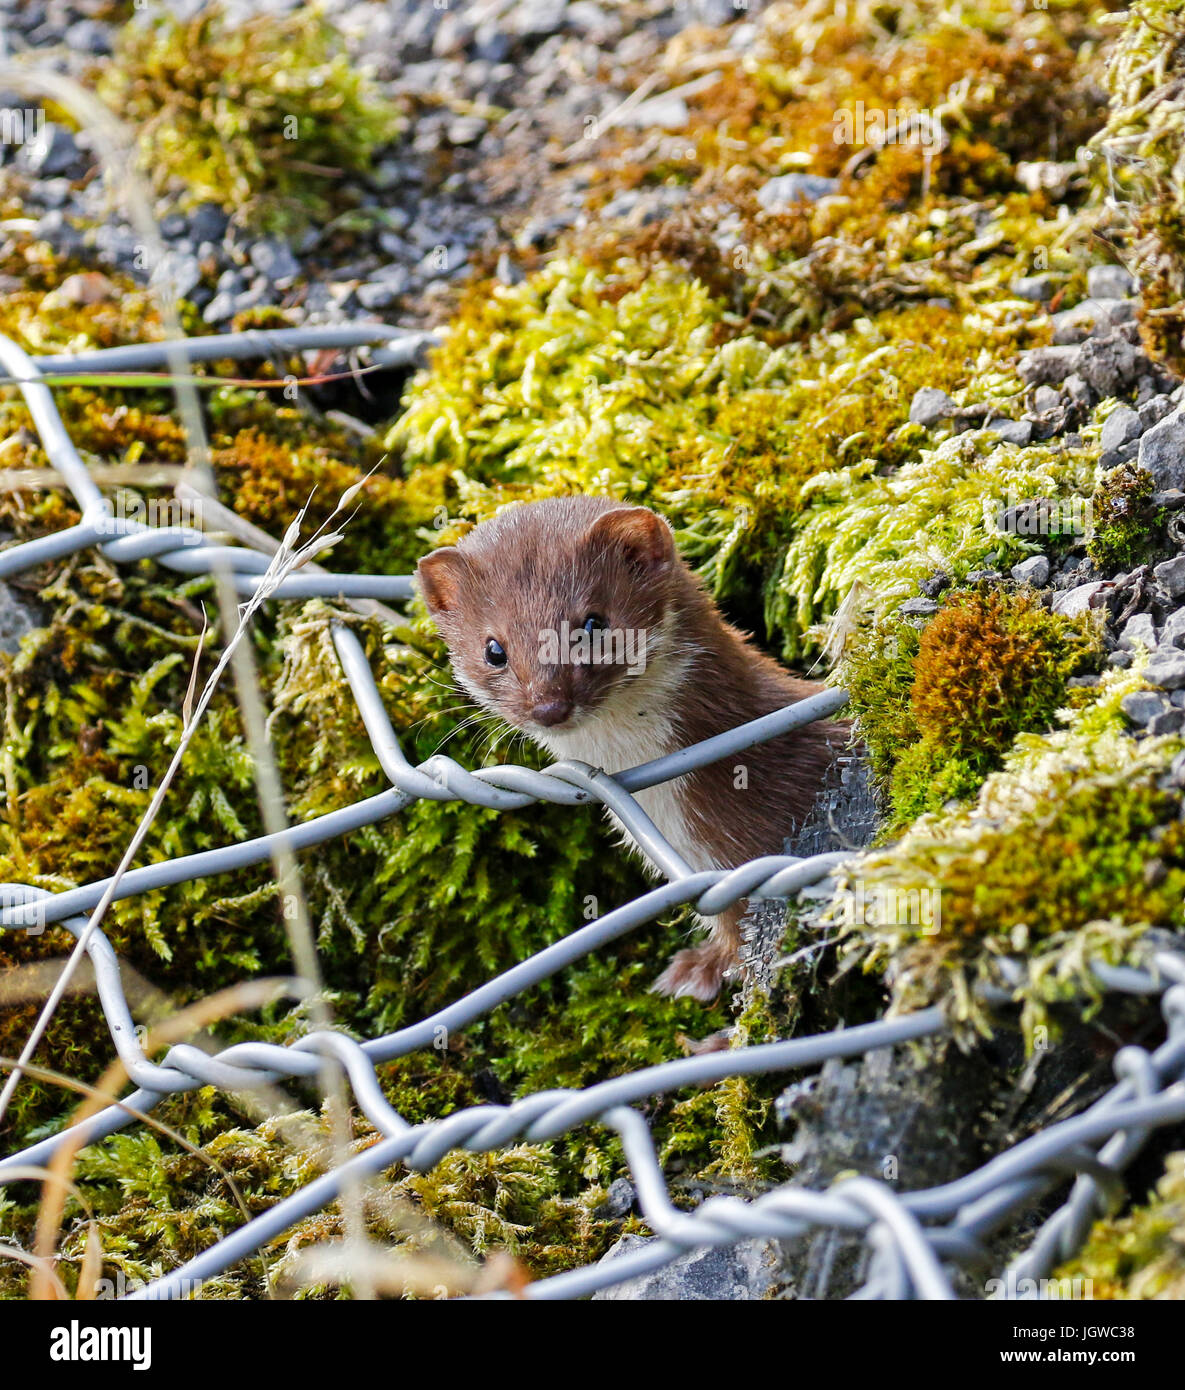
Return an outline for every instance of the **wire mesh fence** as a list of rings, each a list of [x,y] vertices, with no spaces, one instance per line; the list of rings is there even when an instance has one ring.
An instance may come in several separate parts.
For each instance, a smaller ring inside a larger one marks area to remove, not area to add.
[[[1150,953],[1147,969],[1094,965],[1103,990],[1158,997],[1167,1037],[1154,1051],[1127,1045],[1114,1057],[1115,1085],[1083,1113],[1048,1126],[953,1183],[902,1193],[889,1182],[858,1176],[819,1192],[790,1181],[752,1199],[713,1195],[692,1211],[675,1208],[640,1103],[670,1091],[738,1076],[791,1071],[943,1034],[949,1025],[938,1007],[812,1036],[681,1058],[580,1089],[531,1094],[508,1106],[482,1105],[419,1124],[408,1123],[384,1097],[375,1067],[426,1047],[616,939],[682,904],[710,916],[741,900],[782,902],[825,882],[850,852],[770,856],[730,870],[691,873],[636,800],[634,794],[833,714],[847,702],[843,691],[830,691],[657,760],[612,775],[584,763],[563,761],[541,771],[511,764],[470,771],[442,754],[413,767],[400,746],[361,644],[348,626],[336,624],[332,642],[390,789],[275,834],[131,869],[115,885],[116,900],[264,861],[282,844],[293,853],[389,817],[418,799],[455,800],[506,811],[541,801],[560,807],[600,805],[614,812],[666,882],[567,936],[418,1023],[364,1042],[321,1028],[286,1046],[241,1042],[212,1055],[194,1045],[176,1044],[155,1064],[140,1046],[113,948],[99,929],[88,933],[85,946],[114,1048],[135,1090],[78,1125],[0,1160],[0,1183],[27,1178],[29,1165],[46,1165],[65,1145],[92,1144],[141,1119],[167,1096],[207,1086],[238,1093],[291,1077],[322,1084],[327,1063],[345,1076],[357,1106],[382,1137],[129,1299],[177,1298],[265,1246],[302,1219],[334,1202],[349,1185],[399,1164],[427,1171],[457,1148],[481,1153],[522,1141],[547,1142],[580,1125],[603,1124],[619,1134],[645,1220],[657,1238],[639,1251],[530,1283],[521,1295],[532,1300],[580,1297],[661,1268],[687,1251],[759,1237],[791,1239],[821,1228],[857,1234],[868,1246],[867,1279],[855,1298],[954,1298],[953,1270],[989,1268],[988,1237],[1072,1179],[1069,1195],[1020,1256],[987,1289],[1004,1297],[1033,1297],[1054,1266],[1074,1253],[1122,1188],[1122,1173],[1156,1129],[1185,1121],[1185,957],[1170,947]],[[148,369],[183,355],[189,361],[289,353],[311,347],[375,345],[375,361],[393,367],[408,362],[421,337],[368,323],[355,328],[237,334],[34,360],[8,339],[0,338],[1,384],[19,384],[47,454],[83,513],[77,526],[0,551],[0,579],[92,546],[117,564],[150,558],[184,576],[228,568],[241,595],[253,595],[269,561],[247,547],[217,545],[191,526],[155,527],[113,514],[62,424],[44,373]],[[0,929],[30,931],[57,923],[80,938],[110,879],[55,893],[23,884],[0,885]],[[304,573],[284,577],[271,596],[289,601],[318,597],[401,601],[411,596],[411,576]],[[1021,983],[1024,965],[1005,961]]]

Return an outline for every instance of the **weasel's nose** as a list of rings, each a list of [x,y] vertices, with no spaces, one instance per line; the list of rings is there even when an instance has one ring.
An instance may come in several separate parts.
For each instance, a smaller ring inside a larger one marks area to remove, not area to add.
[[[572,711],[572,703],[569,699],[555,698],[537,703],[532,707],[531,714],[534,721],[546,727],[554,726],[562,723],[568,718]]]

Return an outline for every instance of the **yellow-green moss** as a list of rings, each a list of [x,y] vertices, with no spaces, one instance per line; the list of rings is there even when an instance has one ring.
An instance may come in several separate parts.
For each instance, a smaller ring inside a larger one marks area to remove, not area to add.
[[[209,200],[219,203],[239,221],[271,230],[293,229],[312,219],[325,221],[347,193],[343,175],[365,174],[375,149],[392,140],[400,127],[397,113],[345,52],[337,33],[314,6],[284,16],[266,15],[230,22],[220,7],[213,4],[186,22],[167,14],[124,26],[113,60],[105,68],[99,90],[115,111],[138,126],[139,162],[161,192],[180,194],[188,204]]]
[[[1090,1297],[1095,1300],[1185,1299],[1185,1153],[1179,1152],[1167,1156],[1164,1175],[1146,1202],[1136,1205],[1128,1214],[1096,1222],[1081,1252],[1054,1271],[1053,1278],[1089,1281]]]
[[[1185,124],[1180,107],[1185,88],[1185,3],[1181,0],[1144,0],[1108,20],[1118,32],[1108,55],[1106,82],[1112,96],[1106,127],[1092,142],[1094,176],[1099,192],[1115,206],[1115,229],[1124,242],[1125,257],[1141,282],[1140,320],[1143,338],[1150,352],[1178,372],[1185,370],[1185,154]]]
[[[981,588],[951,592],[920,633],[901,619],[877,624],[854,643],[837,676],[848,690],[889,807],[885,834],[902,827],[924,812],[939,810],[948,800],[964,800],[976,792],[988,773],[1000,767],[1018,732],[1047,729],[1065,699],[1067,679],[1098,660],[1102,643],[1091,618],[1067,619],[1046,610],[1032,592]]]

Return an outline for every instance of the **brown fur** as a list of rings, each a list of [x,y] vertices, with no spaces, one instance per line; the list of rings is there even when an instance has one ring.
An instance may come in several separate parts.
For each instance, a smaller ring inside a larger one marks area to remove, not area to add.
[[[417,572],[421,591],[450,651],[455,676],[480,703],[543,743],[551,731],[536,715],[572,709],[556,731],[577,726],[623,692],[621,683],[637,680],[620,664],[541,664],[539,634],[566,619],[575,631],[594,612],[612,628],[647,630],[647,666],[658,672],[663,662],[687,662],[668,709],[638,711],[669,720],[669,743],[650,756],[692,744],[817,693],[822,686],[793,677],[721,616],[698,579],[678,557],[668,525],[653,512],[605,498],[578,496],[513,506],[468,534],[457,547],[438,549],[422,559]],[[781,851],[784,839],[803,822],[846,725],[818,723],[705,767],[679,780],[684,822],[702,852],[722,868]],[[662,992],[712,999],[736,954],[743,904],[716,917],[707,943],[678,953],[655,986]],[[501,670],[487,666],[483,652],[489,636],[501,643],[509,660]],[[746,769],[747,786],[735,786],[739,766]]]

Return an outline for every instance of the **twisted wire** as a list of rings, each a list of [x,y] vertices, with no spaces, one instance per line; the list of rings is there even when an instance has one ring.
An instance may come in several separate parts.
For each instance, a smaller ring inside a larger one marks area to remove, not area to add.
[[[540,771],[508,764],[472,771],[441,754],[413,767],[402,750],[361,645],[350,628],[335,622],[331,638],[389,789],[282,832],[128,871],[115,896],[120,899],[265,860],[280,839],[297,851],[393,815],[418,799],[457,801],[509,811],[540,801],[563,807],[599,805],[612,811],[667,882],[577,930],[422,1021],[381,1037],[361,1041],[322,1029],[288,1044],[238,1043],[214,1053],[180,1042],[154,1063],[140,1047],[114,949],[100,930],[86,947],[113,1045],[135,1090],[79,1124],[0,1160],[0,1183],[27,1179],[30,1165],[46,1165],[65,1143],[97,1143],[153,1109],[166,1096],[208,1085],[234,1093],[288,1079],[317,1080],[326,1058],[340,1068],[359,1107],[379,1136],[372,1145],[224,1237],[189,1263],[128,1296],[132,1300],[181,1297],[337,1199],[344,1186],[398,1165],[426,1171],[458,1148],[480,1153],[523,1140],[547,1143],[580,1124],[601,1123],[619,1134],[644,1217],[656,1236],[645,1248],[529,1284],[524,1297],[542,1300],[578,1297],[652,1273],[691,1250],[758,1238],[790,1240],[822,1227],[863,1236],[872,1254],[867,1281],[854,1298],[954,1298],[953,1270],[985,1265],[985,1240],[1021,1210],[1073,1177],[1070,1195],[1003,1275],[1001,1297],[1023,1297],[1082,1244],[1094,1219],[1112,1208],[1122,1190],[1122,1173],[1157,1129],[1185,1120],[1185,956],[1160,950],[1145,968],[1092,965],[1104,990],[1159,998],[1168,1036],[1156,1050],[1125,1046],[1115,1057],[1116,1085],[1084,1113],[1045,1128],[952,1183],[909,1193],[868,1177],[850,1178],[821,1193],[790,1182],[752,1199],[713,1195],[690,1213],[673,1206],[647,1123],[634,1105],[675,1090],[738,1076],[800,1069],[942,1034],[949,1026],[939,1007],[808,1037],[673,1060],[578,1090],[553,1090],[412,1125],[386,1100],[376,1067],[435,1042],[611,941],[685,903],[709,917],[743,899],[787,899],[825,880],[850,854],[769,855],[734,869],[693,872],[641,807],[634,794],[833,714],[846,703],[846,692],[831,690],[677,752],[613,775],[584,763],[565,760]],[[0,578],[92,546],[116,564],[151,558],[183,575],[208,573],[215,563],[229,563],[240,593],[251,594],[269,562],[254,551],[214,544],[191,526],[159,527],[113,516],[62,424],[41,370],[102,372],[151,367],[165,361],[165,345],[149,344],[35,360],[0,336],[0,365],[23,393],[47,454],[83,512],[78,526],[0,551]],[[363,324],[361,327],[221,335],[183,344],[189,361],[380,342],[373,358],[387,367],[407,364],[424,337]],[[0,884],[0,929],[40,931],[57,923],[78,937],[108,884],[106,879],[56,894],[24,884]],[[275,598],[350,597],[401,600],[412,594],[410,575],[291,575],[274,590]],[[1002,1004],[1024,980],[1023,963],[1003,961],[1009,988],[984,992]]]

